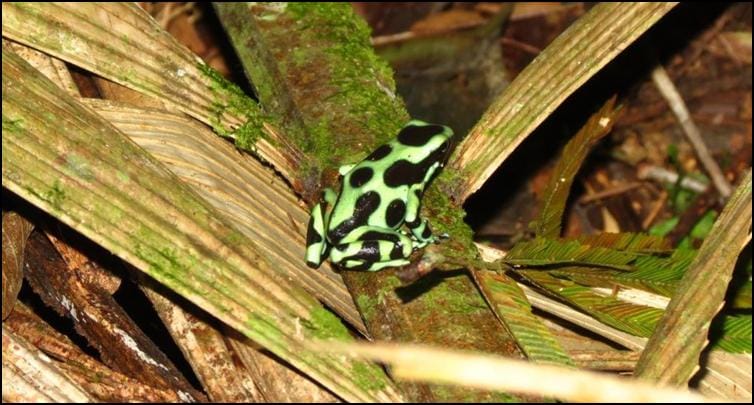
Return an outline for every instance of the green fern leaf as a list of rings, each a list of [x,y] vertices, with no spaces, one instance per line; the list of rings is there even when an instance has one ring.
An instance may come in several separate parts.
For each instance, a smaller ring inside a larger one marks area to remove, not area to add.
[[[744,315],[729,315],[722,318],[722,324],[720,329],[713,326],[710,339],[712,348],[718,348],[731,353],[752,353],[752,314],[746,314]]]
[[[556,298],[564,301],[606,324],[631,334],[644,337],[649,337],[663,313],[661,309],[628,303],[609,296],[605,296],[595,293],[591,288],[577,284],[568,280],[558,279],[547,272],[525,270],[518,273]]]
[[[578,240],[558,239],[549,239],[538,237],[533,240],[519,243],[506,255],[504,262],[513,267],[553,267],[566,265],[570,266],[579,265],[594,267],[602,267],[628,271],[634,270],[630,264],[640,255],[632,252],[618,250],[597,246],[592,246],[582,243]]]
[[[619,109],[614,108],[615,102],[615,97],[611,97],[602,107],[599,111],[592,115],[588,121],[572,139],[566,145],[550,180],[545,190],[538,219],[535,224],[536,235],[546,237],[555,238],[560,236],[562,219],[571,186],[574,178],[592,147],[611,130]]]
[[[568,279],[583,285],[598,287],[612,288],[617,286],[629,288],[635,288],[667,297],[671,297],[683,275],[693,259],[696,252],[691,250],[678,249],[670,257],[648,256],[638,256],[633,265],[635,270],[631,272],[618,271],[602,268],[571,267],[555,270],[551,273],[555,276]]]

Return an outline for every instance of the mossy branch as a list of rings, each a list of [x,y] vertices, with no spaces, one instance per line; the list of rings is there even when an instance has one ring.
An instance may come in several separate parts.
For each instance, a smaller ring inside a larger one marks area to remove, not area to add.
[[[370,45],[368,27],[347,4],[318,3],[241,5],[221,4],[217,6],[218,13],[236,48],[266,112],[277,119],[283,132],[310,154],[312,166],[301,174],[302,183],[309,187],[305,197],[311,202],[318,198],[321,185],[332,185],[336,183],[335,168],[340,164],[356,162],[380,144],[394,137],[407,120],[408,115],[400,98],[396,97],[391,71],[374,53]],[[471,280],[463,275],[449,278],[430,277],[410,287],[399,289],[402,284],[392,269],[373,273],[343,271],[343,277],[364,317],[372,338],[399,341],[422,341],[447,346],[469,348],[513,356],[522,356],[513,340],[495,318]],[[435,190],[427,193],[424,212],[439,220],[433,223],[452,222],[451,229],[438,224],[436,232],[448,231],[459,246],[466,244],[465,250],[473,250],[470,229],[462,222],[463,212]],[[420,401],[482,400],[484,395],[453,389],[425,389],[413,386],[405,386],[409,398]]]
[[[334,178],[331,170],[324,180],[320,178],[322,170],[359,159],[375,144],[391,138],[408,119],[408,115],[400,99],[396,97],[392,72],[386,63],[375,55],[370,44],[368,25],[354,14],[350,6],[324,3],[216,3],[215,8],[227,33],[256,92],[266,116],[285,132],[285,140],[307,154],[299,163],[298,180],[305,198],[312,200],[318,197],[321,179],[328,185]]]

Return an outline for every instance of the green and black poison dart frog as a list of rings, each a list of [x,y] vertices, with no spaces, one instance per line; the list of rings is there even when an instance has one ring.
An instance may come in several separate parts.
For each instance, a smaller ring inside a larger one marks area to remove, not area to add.
[[[307,235],[306,261],[309,266],[317,268],[328,255],[331,261],[348,269],[374,271],[387,267],[407,265],[412,252],[436,241],[430,230],[427,220],[419,217],[421,200],[425,187],[437,170],[443,166],[450,149],[450,139],[454,133],[449,127],[412,120],[399,133],[396,138],[376,149],[362,161],[354,165],[342,166],[339,170],[342,177],[341,191],[338,195],[330,188],[324,190],[323,200],[312,209]],[[405,223],[411,235],[399,228]]]

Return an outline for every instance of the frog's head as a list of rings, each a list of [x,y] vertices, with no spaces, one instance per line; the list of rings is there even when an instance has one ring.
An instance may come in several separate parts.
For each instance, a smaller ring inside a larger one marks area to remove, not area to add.
[[[452,150],[454,135],[452,129],[443,125],[433,124],[418,120],[411,120],[398,135],[398,140],[404,145],[420,147],[428,152],[429,157],[428,161],[439,162],[441,167],[446,162]]]

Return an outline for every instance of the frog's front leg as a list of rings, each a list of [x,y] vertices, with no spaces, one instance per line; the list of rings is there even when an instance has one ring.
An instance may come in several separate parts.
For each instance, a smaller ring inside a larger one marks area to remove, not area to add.
[[[307,232],[306,245],[306,262],[310,267],[317,268],[321,263],[329,245],[326,238],[326,230],[329,224],[330,215],[337,198],[336,192],[329,188],[325,188],[322,201],[313,207],[311,214]]]
[[[410,237],[403,233],[392,229],[369,226],[364,226],[353,231],[334,246],[330,253],[330,258],[333,263],[339,263],[348,269],[376,271],[386,267],[395,267],[405,265],[410,261],[406,259],[411,255],[413,248],[413,243]]]
[[[405,220],[406,226],[410,229],[412,234],[416,240],[414,247],[418,249],[425,247],[428,243],[432,243],[436,241],[436,237],[433,236],[427,220],[419,217],[419,214],[423,189],[420,185],[416,185],[409,190],[406,207],[406,215]]]

